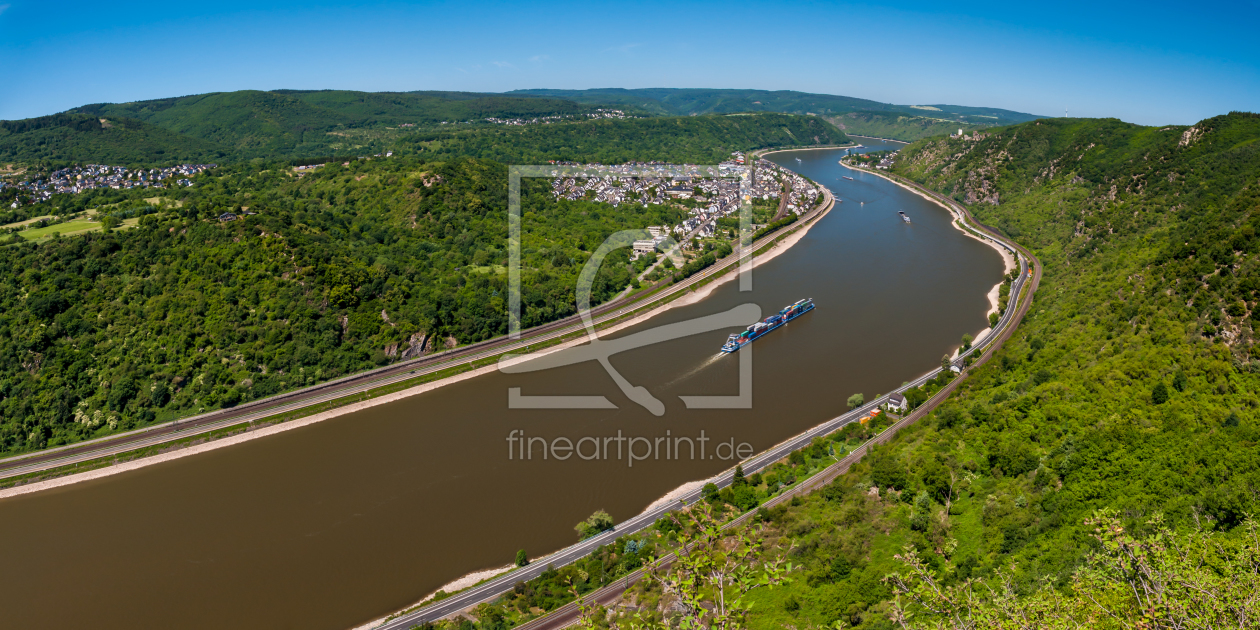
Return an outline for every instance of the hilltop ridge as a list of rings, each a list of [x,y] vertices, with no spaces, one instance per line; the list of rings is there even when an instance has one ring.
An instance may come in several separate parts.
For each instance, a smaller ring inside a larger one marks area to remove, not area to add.
[[[787,91],[684,89],[522,90],[502,94],[446,91],[362,92],[347,90],[248,90],[200,94],[122,103],[99,103],[80,106],[59,114],[18,121],[0,121],[0,160],[160,165],[184,162],[214,162],[379,153],[415,138],[413,132],[439,133],[457,129],[585,122],[595,119],[658,118],[746,113],[816,115],[844,132],[905,140],[1032,120],[1037,116],[998,109],[945,105],[901,106],[850,97]]]

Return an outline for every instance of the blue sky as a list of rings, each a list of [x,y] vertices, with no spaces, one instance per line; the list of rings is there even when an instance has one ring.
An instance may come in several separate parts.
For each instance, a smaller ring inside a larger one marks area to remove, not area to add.
[[[1253,31],[1260,19],[1260,0],[1231,3],[974,2],[826,3],[761,1],[756,3],[436,2],[242,2],[235,0],[205,3],[0,0],[0,119],[30,118],[93,102],[119,102],[236,89],[308,89],[505,91],[518,88],[689,87],[784,89],[845,95],[901,104],[941,103],[997,107],[1046,115],[1111,117],[1144,124],[1186,124],[1233,110],[1260,110],[1260,40]]]

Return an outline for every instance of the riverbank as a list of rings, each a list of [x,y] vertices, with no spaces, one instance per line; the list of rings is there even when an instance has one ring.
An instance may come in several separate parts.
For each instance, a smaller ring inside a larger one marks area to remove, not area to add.
[[[304,417],[279,423],[210,441],[91,470],[15,486],[0,490],[0,500],[7,498],[99,479],[195,455],[300,428],[381,405],[395,402],[498,370],[498,363],[492,364],[391,393],[378,396]],[[613,333],[642,323],[675,307],[693,304],[709,296],[715,288],[738,277],[740,265],[736,264],[728,272],[714,278],[695,290],[607,328],[599,329],[600,334]],[[770,260],[784,252],[797,242],[833,208],[836,202],[831,193],[826,191],[826,206],[806,224],[799,226],[787,237],[773,243],[766,252],[753,257],[752,267]],[[579,336],[540,352],[522,356],[511,363],[522,362],[585,343],[586,336]]]
[[[422,599],[401,610],[411,610],[424,604],[435,598],[438,593],[444,592],[448,594],[453,594],[513,570],[516,565],[508,565],[498,568],[471,572],[447,583]],[[386,622],[399,613],[391,613],[391,615],[381,617],[355,627],[350,630],[368,630],[376,627]]]
[[[804,147],[792,147],[777,149],[764,149],[750,152],[750,155],[753,159],[776,153],[799,151],[824,150],[829,150],[859,148],[865,146],[858,143],[849,143],[851,144]]]

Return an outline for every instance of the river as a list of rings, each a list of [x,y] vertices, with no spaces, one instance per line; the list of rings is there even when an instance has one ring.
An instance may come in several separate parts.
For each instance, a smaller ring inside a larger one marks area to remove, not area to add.
[[[711,447],[732,438],[759,451],[840,413],[849,394],[877,395],[929,370],[958,345],[961,335],[986,328],[987,292],[1002,278],[1003,264],[996,251],[954,229],[947,211],[878,177],[838,166],[843,150],[779,152],[768,157],[829,187],[841,202],[792,248],[755,270],[752,293],[727,282],[699,303],[677,308],[616,336],[756,302],[766,315],[801,298],[813,297],[818,308],[754,343],[752,409],[686,410],[678,396],[737,394],[738,357],[717,354],[727,331],[716,331],[621,353],[611,363],[631,384],[644,386],[667,406],[659,418],[626,398],[597,363],[526,374],[490,374],[393,403],[280,434],[110,477],[0,501],[0,614],[10,628],[290,628],[344,630],[413,603],[424,594],[469,571],[506,565],[521,547],[534,557],[576,542],[573,525],[599,508],[626,519],[682,483],[709,476],[733,464],[719,459],[603,460],[509,459],[507,437],[514,428],[540,437],[629,436],[707,436]],[[508,410],[508,388],[527,394],[605,395],[618,409]],[[867,140],[875,150],[901,146]],[[900,209],[914,219],[908,226],[897,217]]]

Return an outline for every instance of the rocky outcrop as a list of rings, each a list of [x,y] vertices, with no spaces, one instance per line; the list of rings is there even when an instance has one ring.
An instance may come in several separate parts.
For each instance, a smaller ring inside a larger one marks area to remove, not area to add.
[[[969,171],[964,184],[964,200],[966,204],[987,203],[994,205],[999,205],[999,195],[996,185],[990,180],[990,176],[996,174],[994,167],[986,166],[976,170]]]
[[[1179,142],[1179,147],[1186,147],[1190,146],[1203,135],[1203,129],[1197,126],[1195,126],[1186,130],[1183,134]]]
[[[419,357],[430,351],[432,342],[424,332],[417,332],[410,336],[407,342],[407,348],[401,354],[400,359],[405,360]]]

